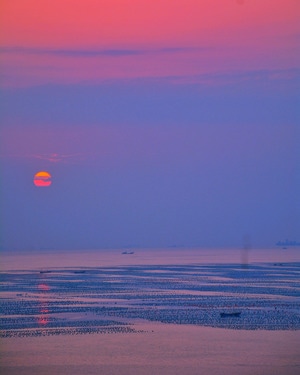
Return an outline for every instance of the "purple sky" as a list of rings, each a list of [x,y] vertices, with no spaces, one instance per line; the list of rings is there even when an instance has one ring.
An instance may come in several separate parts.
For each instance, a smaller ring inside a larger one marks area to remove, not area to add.
[[[0,50],[2,74],[0,83],[1,105],[0,115],[1,197],[1,249],[77,248],[194,246],[205,247],[242,247],[246,235],[254,247],[273,246],[278,240],[291,239],[300,240],[300,202],[299,71],[299,28],[294,21],[298,2],[277,0],[269,15],[260,2],[228,1],[227,14],[220,12],[214,24],[214,13],[207,1],[207,33],[197,29],[197,19],[191,32],[188,23],[180,23],[182,2],[176,1],[176,11],[163,31],[161,40],[147,31],[147,22],[139,39],[113,32],[96,43],[92,38],[93,24],[76,46],[69,38],[70,30],[76,30],[77,24],[61,29],[62,39],[49,36],[43,22],[34,21],[30,29],[25,20],[19,20],[19,28],[11,21],[20,1],[13,10],[6,2],[2,40]],[[52,186],[40,188],[33,185],[33,175],[42,169],[52,174]],[[165,0],[160,16],[166,20],[169,1]],[[256,21],[244,25],[242,17],[248,17]],[[190,0],[189,7],[197,11],[198,3]],[[142,22],[131,27],[138,33]],[[177,23],[182,29],[182,37],[176,31]],[[142,20],[147,13],[140,9]],[[37,4],[30,0],[28,6]]]

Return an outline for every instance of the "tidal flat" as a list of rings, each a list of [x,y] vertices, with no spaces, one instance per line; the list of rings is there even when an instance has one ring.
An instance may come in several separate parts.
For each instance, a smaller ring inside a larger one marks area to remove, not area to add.
[[[63,268],[2,273],[1,278],[1,337],[121,332],[135,332],[135,321],[140,319],[164,323],[184,324],[233,329],[300,330],[300,307],[299,303],[300,285],[299,274],[300,264],[276,263],[242,266],[231,264],[169,266],[149,265],[91,268]]]
[[[88,373],[96,374],[100,365],[90,354],[98,351],[90,345],[96,340],[100,346],[99,351],[103,352],[102,346],[110,343],[114,348],[101,363],[103,374],[120,374],[120,367],[114,369],[113,364],[124,363],[117,358],[120,350],[117,343],[127,346],[132,354],[132,368],[127,357],[127,374],[136,372],[139,364],[144,368],[137,372],[150,375],[152,367],[143,366],[134,359],[137,352],[142,356],[154,355],[149,346],[161,334],[159,341],[165,340],[165,348],[160,349],[162,359],[165,351],[174,351],[174,358],[165,363],[164,358],[157,368],[157,373],[168,373],[165,366],[169,366],[170,373],[178,371],[170,365],[175,362],[178,369],[185,365],[185,374],[197,374],[200,367],[206,363],[208,374],[226,373],[216,363],[222,363],[225,353],[232,374],[230,358],[235,358],[235,354],[228,349],[248,351],[244,354],[249,358],[261,345],[266,352],[276,347],[275,340],[278,344],[276,369],[281,368],[282,372],[275,372],[270,356],[266,364],[266,357],[259,365],[244,358],[237,368],[239,374],[266,374],[271,373],[296,374],[300,367],[295,341],[299,340],[300,324],[300,262],[225,262],[217,263],[197,262],[177,264],[177,260],[168,262],[143,261],[134,263],[137,258],[134,254],[119,255],[123,261],[118,264],[71,266],[38,266],[1,270],[1,289],[0,332],[3,351],[2,369],[6,374],[38,373],[44,365],[42,372],[74,373],[74,368],[56,368],[58,353],[53,354],[53,360],[46,368],[43,362],[32,367],[32,362],[25,360],[25,355],[31,347],[30,356],[35,356],[36,343],[42,341],[42,345],[48,347],[47,353],[51,353],[55,345],[67,340],[71,347],[80,341],[84,346],[88,361],[79,362],[78,366],[92,366]],[[269,340],[268,349],[262,343]],[[213,352],[217,362],[212,361]],[[204,350],[205,342],[210,347]],[[144,355],[139,351],[144,347]],[[177,363],[183,354],[182,362]],[[251,341],[252,351],[248,347]],[[16,360],[15,350],[19,354]],[[137,349],[137,342],[142,346]],[[266,367],[261,367],[264,360]],[[202,352],[197,351],[202,346]],[[23,346],[27,341],[28,347]]]

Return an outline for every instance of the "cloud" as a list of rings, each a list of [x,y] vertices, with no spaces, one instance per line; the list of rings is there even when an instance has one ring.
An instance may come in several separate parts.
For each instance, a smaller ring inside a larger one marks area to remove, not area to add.
[[[84,48],[80,49],[64,48],[60,49],[24,47],[18,46],[14,46],[12,47],[0,47],[0,53],[5,54],[17,54],[40,55],[49,55],[59,57],[72,57],[70,58],[79,57],[85,58],[102,57],[120,57],[131,56],[161,54],[172,54],[186,52],[195,52],[208,49],[208,47],[167,47],[155,49],[144,49],[140,48],[134,49],[124,49],[120,48],[112,49],[101,49],[96,48],[92,49],[86,49]]]
[[[82,160],[84,158],[83,154],[79,153],[73,154],[64,154],[52,153],[50,154],[40,154],[30,155],[29,158],[37,159],[47,161],[51,163],[73,163],[73,162]]]
[[[247,85],[264,84],[267,82],[282,81],[291,83],[294,82],[296,86],[299,84],[294,81],[299,79],[300,75],[300,69],[296,68],[292,68],[288,69],[261,69],[257,70],[235,71],[228,71],[224,73],[210,73],[195,75],[169,76],[160,78],[160,81],[164,80],[165,82],[184,84],[201,84],[205,86],[214,86],[218,87],[239,84]]]
[[[0,159],[5,160],[5,159],[26,160],[39,160],[53,164],[79,164],[87,159],[87,158],[92,159],[89,153],[84,154],[82,153],[63,154],[53,153],[46,153],[32,154],[20,153],[8,154],[2,153],[4,154],[0,154]]]
[[[141,54],[141,51],[133,49],[58,49],[38,48],[22,47],[17,46],[13,47],[0,47],[0,53],[17,54],[51,55],[55,56],[70,57],[90,57],[105,56],[109,57],[128,56]]]

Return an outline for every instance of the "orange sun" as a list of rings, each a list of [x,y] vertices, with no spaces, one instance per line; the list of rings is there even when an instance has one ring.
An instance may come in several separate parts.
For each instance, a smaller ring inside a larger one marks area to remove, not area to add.
[[[42,187],[46,187],[51,185],[52,181],[51,182],[51,177],[50,173],[49,173],[45,171],[39,171],[41,172],[37,172],[34,176],[33,183],[34,181],[35,186]]]

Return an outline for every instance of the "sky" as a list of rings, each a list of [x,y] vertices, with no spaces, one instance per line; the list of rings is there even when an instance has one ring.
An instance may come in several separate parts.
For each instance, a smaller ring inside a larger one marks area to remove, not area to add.
[[[270,247],[280,240],[300,240],[300,189],[299,78],[300,2],[295,0],[116,0],[0,0],[0,245],[3,250],[85,249],[131,247],[243,247],[246,240],[254,247]],[[48,171],[52,177],[50,186],[35,187],[34,176],[38,171]]]

